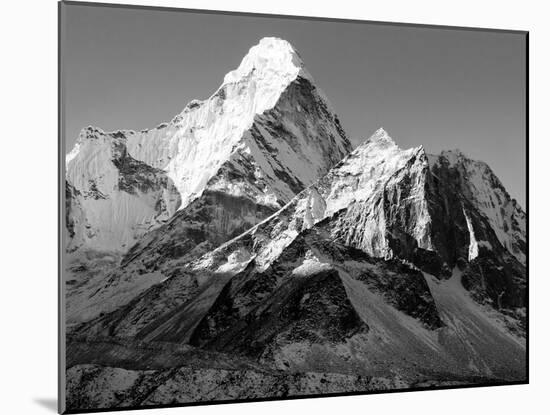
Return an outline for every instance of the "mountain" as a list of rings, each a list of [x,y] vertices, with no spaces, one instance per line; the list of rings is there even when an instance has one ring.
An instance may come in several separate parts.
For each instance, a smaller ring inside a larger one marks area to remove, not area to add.
[[[193,101],[169,123],[138,133],[130,131],[107,133],[92,127],[85,129],[67,159],[67,223],[69,231],[69,249],[75,258],[68,269],[74,275],[69,303],[69,321],[85,319],[110,309],[110,302],[104,300],[115,291],[127,299],[170,275],[157,271],[168,259],[199,256],[243,232],[275,212],[295,195],[320,177],[352,150],[351,146],[326,96],[315,84],[298,54],[288,42],[275,38],[264,38],[248,52],[237,69],[227,74],[218,90],[206,101]],[[122,278],[105,275],[122,257]],[[105,279],[122,283],[104,285]],[[118,296],[113,302],[120,304],[123,299]]]
[[[98,128],[88,127],[82,131],[73,149],[67,156],[67,183],[77,192],[71,192],[71,204],[81,205],[84,219],[68,218],[73,230],[70,249],[85,248],[97,250],[126,251],[141,235],[169,219],[177,209],[182,210],[205,192],[222,193],[238,198],[244,198],[267,208],[276,209],[288,202],[296,193],[317,179],[352,149],[330,104],[322,91],[317,88],[298,54],[288,42],[275,38],[263,38],[244,58],[238,68],[225,76],[223,85],[206,101],[192,101],[171,121],[141,132],[123,131],[107,133]]]
[[[457,192],[456,178],[460,177],[465,188],[472,186],[485,189],[489,198],[502,196],[499,185],[489,191],[494,176],[486,174],[490,181],[481,183],[475,180],[478,176],[453,176],[454,166],[446,165],[450,170],[445,172],[440,164],[432,164],[422,147],[400,150],[383,129],[378,131],[320,180],[303,191],[278,212],[244,233],[191,263],[174,260],[166,263],[166,270],[172,270],[170,281],[164,282],[167,286],[183,280],[194,287],[191,297],[214,280],[218,284],[251,268],[262,274],[274,264],[299,235],[319,225],[331,241],[363,252],[374,258],[404,260],[413,268],[426,272],[440,280],[449,279],[457,269],[463,274],[463,283],[479,301],[509,315],[511,324],[521,328],[525,302],[525,267],[499,240],[498,235],[516,236],[515,228],[493,227],[497,221],[476,207],[480,198],[468,199],[470,193]],[[516,216],[505,218],[510,222],[522,217],[518,204]],[[516,227],[525,229],[525,222],[517,222]],[[141,318],[149,314],[147,310],[140,309]],[[299,256],[290,263],[299,267]],[[168,326],[166,330],[173,333],[173,327]],[[127,310],[122,314],[129,316],[131,311]]]
[[[525,215],[517,203],[508,194],[486,164],[470,160],[460,154],[460,164],[449,164],[448,159],[450,153],[446,152],[438,157],[427,155],[422,147],[402,151],[381,128],[375,134],[317,182],[302,192],[278,213],[229,243],[209,253],[197,262],[196,269],[206,268],[219,271],[235,268],[236,264],[230,262],[232,252],[238,251],[248,259],[242,266],[253,258],[258,266],[265,267],[302,231],[327,218],[331,219],[331,233],[335,240],[362,250],[374,257],[406,259],[435,275],[448,276],[454,267],[474,260],[481,251],[491,252],[504,261],[514,261],[524,266],[525,230]],[[253,246],[252,253],[247,246]]]
[[[173,260],[164,264],[174,272],[168,279],[140,293],[119,308],[73,328],[70,345],[75,349],[73,371],[89,380],[91,390],[107,376],[101,366],[122,367],[138,379],[148,376],[144,366],[121,362],[143,354],[143,348],[185,344],[186,350],[202,362],[191,370],[208,371],[212,383],[200,387],[193,395],[180,396],[181,402],[201,400],[207,390],[223,385],[226,374],[215,369],[221,361],[235,359],[231,374],[244,381],[233,383],[222,399],[242,395],[244,387],[253,396],[280,396],[271,376],[294,374],[287,386],[301,394],[304,387],[319,392],[318,380],[303,380],[312,373],[328,374],[323,384],[333,393],[340,390],[334,375],[347,376],[349,390],[373,390],[427,386],[511,382],[525,379],[525,341],[526,269],[516,248],[523,247],[524,214],[484,163],[473,161],[454,151],[437,156],[427,155],[422,146],[402,151],[382,128],[327,173],[274,214],[232,240],[190,262]],[[166,374],[165,367],[171,361],[178,370],[190,370],[189,361],[165,350],[148,362],[147,369]],[[174,388],[186,390],[191,374],[162,378]],[[486,200],[498,200],[508,208],[491,210]],[[261,380],[268,390],[248,384],[248,375]]]
[[[487,164],[471,159],[457,150],[428,155],[422,146],[402,150],[382,128],[353,150],[324,94],[316,86],[295,49],[282,39],[266,38],[250,50],[236,70],[227,74],[221,87],[206,101],[193,101],[170,122],[149,131],[106,133],[92,126],[84,130],[74,150],[68,155],[66,196],[68,245],[67,314],[67,384],[68,408],[82,409],[273,397],[442,386],[523,382],[526,378],[527,252],[526,215]]]

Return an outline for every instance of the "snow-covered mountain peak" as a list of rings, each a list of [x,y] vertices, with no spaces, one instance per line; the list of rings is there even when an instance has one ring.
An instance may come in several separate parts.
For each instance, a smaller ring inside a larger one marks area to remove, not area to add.
[[[378,130],[375,134],[354,150],[323,177],[299,194],[277,213],[239,237],[200,259],[194,266],[198,269],[213,266],[214,260],[220,253],[232,249],[232,245],[237,246],[250,235],[259,240],[254,259],[259,269],[264,269],[303,231],[311,228],[322,221],[330,218],[332,237],[337,238],[376,257],[387,257],[393,254],[386,231],[386,217],[394,213],[386,211],[387,197],[395,197],[391,202],[396,206],[403,204],[415,204],[415,217],[405,223],[412,237],[421,248],[431,249],[430,228],[430,221],[424,194],[424,178],[428,169],[428,162],[424,150],[421,146],[405,150],[400,149],[384,130]],[[218,270],[225,272],[232,270],[233,264],[228,263],[221,266]],[[273,230],[268,237],[262,234],[264,228]]]
[[[224,84],[228,84],[237,83],[254,77],[265,82],[282,83],[287,83],[295,78],[299,75],[310,80],[311,77],[305,68],[303,62],[297,52],[291,44],[285,40],[274,37],[265,37],[256,45],[252,47],[242,61],[238,68],[228,73],[224,79]]]
[[[153,169],[158,177],[177,190],[180,211],[184,209],[207,190],[243,198],[271,209],[281,207],[299,192],[319,178],[351,151],[351,146],[326,96],[313,82],[296,50],[286,41],[275,38],[265,38],[252,48],[242,61],[240,66],[225,77],[224,82],[211,97],[203,101],[193,100],[173,119],[154,128],[135,132],[126,130],[107,132],[95,127],[88,127],[84,129],[73,149],[67,156],[67,180],[80,194],[88,195],[90,186],[97,189],[114,201],[119,200],[117,194],[124,191],[118,186],[121,165],[113,151],[122,148],[134,165],[139,165],[143,171]],[[141,224],[141,218],[131,218],[138,222],[127,225],[132,229]]]
[[[327,215],[330,215],[348,206],[353,202],[368,200],[383,191],[390,180],[395,180],[397,172],[407,167],[408,171],[415,171],[420,172],[426,168],[428,164],[424,148],[420,146],[404,150],[397,146],[385,130],[379,129],[374,134],[358,147],[326,176],[331,184],[331,190],[327,198]]]
[[[106,157],[109,158],[111,150],[110,149],[111,145],[104,131],[96,127],[89,126],[81,130],[73,148],[70,152],[66,154],[66,165],[67,173],[69,176],[70,169],[70,165],[73,160],[83,160],[87,158],[90,153],[97,155],[101,152],[106,153]]]
[[[392,139],[387,131],[382,127],[380,127],[367,139],[370,141],[388,141],[394,143],[393,139]]]
[[[389,134],[385,129],[381,127],[377,130],[359,146],[356,148],[362,151],[368,150],[367,149],[371,152],[374,148],[387,149],[401,150]]]
[[[413,154],[420,153],[425,154],[423,146],[416,147],[405,150],[401,149],[384,129],[380,128],[355,149],[342,163],[342,168],[356,170],[359,174],[363,169],[370,168],[377,164],[391,165],[394,162],[398,163],[398,159],[409,159]]]

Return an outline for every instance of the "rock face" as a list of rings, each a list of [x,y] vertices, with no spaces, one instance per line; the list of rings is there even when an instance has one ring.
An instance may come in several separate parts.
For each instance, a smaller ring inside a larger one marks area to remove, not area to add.
[[[300,191],[324,174],[352,149],[327,98],[315,85],[298,54],[288,42],[274,38],[265,38],[250,50],[237,69],[227,74],[223,83],[211,97],[204,101],[192,101],[174,119],[151,130],[106,132],[90,126],[82,132],[74,148],[67,156],[67,183],[79,193],[78,201],[71,196],[71,204],[80,204],[82,217],[72,217],[73,209],[69,213],[68,222],[73,229],[69,250],[80,248],[125,252],[146,232],[167,221],[177,209],[183,210],[206,191],[219,193],[236,198],[231,203],[238,203],[243,197],[262,207],[263,211],[278,209]],[[237,228],[256,223],[258,219],[234,217],[234,221],[243,221]]]
[[[468,209],[475,210],[488,221],[489,226],[502,246],[524,266],[526,262],[526,215],[516,201],[512,199],[500,181],[486,163],[469,159],[457,149],[453,151],[444,151],[439,156],[428,156],[434,192],[451,194],[451,187],[456,191],[465,205],[463,211],[465,219],[472,221],[468,217]],[[489,240],[476,237],[476,230],[472,226],[468,225],[471,238],[469,258],[475,257],[476,245],[482,245]]]
[[[283,40],[265,39],[251,49],[237,70],[229,73],[216,93],[206,101],[190,103],[172,122],[147,132],[104,133],[92,128],[68,157],[67,204],[67,231],[71,239],[70,251],[87,252],[89,263],[74,265],[68,292],[68,404],[70,409],[117,407],[422,387],[524,381],[526,377],[526,216],[487,165],[453,151],[433,156],[420,147],[401,150],[382,128],[353,152],[328,101],[312,81],[295,50]],[[131,211],[117,219],[118,233],[114,237],[93,214],[104,210]],[[106,243],[115,254],[96,257],[88,252]],[[145,207],[139,215],[129,208],[138,200]]]

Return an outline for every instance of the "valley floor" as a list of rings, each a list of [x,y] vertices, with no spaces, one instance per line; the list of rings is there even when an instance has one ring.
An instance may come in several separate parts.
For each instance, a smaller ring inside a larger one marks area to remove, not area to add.
[[[67,409],[80,410],[107,408],[142,407],[177,404],[283,398],[410,389],[415,388],[435,388],[449,386],[483,385],[500,384],[512,381],[482,376],[460,376],[447,373],[421,375],[415,382],[407,382],[389,371],[387,377],[340,373],[296,372],[277,370],[232,356],[206,352],[189,347],[178,347],[170,345],[134,345],[99,341],[95,344],[74,342],[70,346],[73,355],[78,357],[71,362],[76,363],[67,370]],[[77,363],[80,359],[95,363]],[[176,366],[169,367],[176,362]]]
[[[302,364],[287,367],[242,356],[203,349],[184,344],[154,341],[145,342],[129,338],[69,338],[67,344],[67,409],[74,410],[105,408],[141,407],[176,404],[250,400],[427,388],[516,383],[526,381],[525,339],[512,333],[502,315],[474,302],[460,283],[460,272],[455,272],[449,280],[439,280],[428,274],[424,275],[445,325],[432,331],[421,327],[417,321],[390,307],[352,278],[342,277],[352,303],[363,320],[369,319],[370,330],[367,335],[355,335],[345,345],[309,345],[308,355],[302,355]],[[297,344],[296,349],[301,353],[308,347]]]

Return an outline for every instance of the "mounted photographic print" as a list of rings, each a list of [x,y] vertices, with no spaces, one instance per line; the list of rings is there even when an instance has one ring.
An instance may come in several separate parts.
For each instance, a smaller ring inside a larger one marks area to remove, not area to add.
[[[59,411],[78,412],[527,383],[528,275],[527,213],[527,32],[419,25],[70,2],[60,2],[60,16],[60,340]]]

